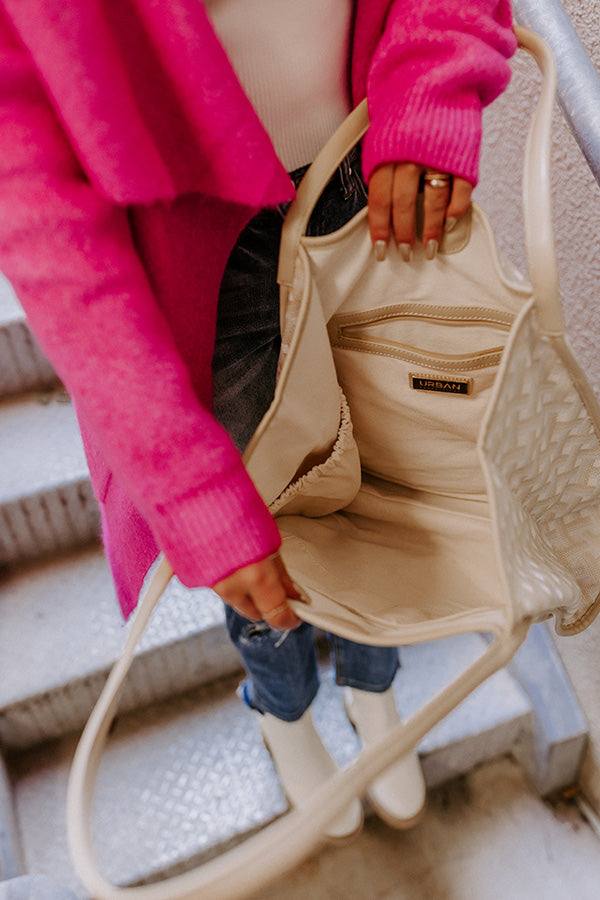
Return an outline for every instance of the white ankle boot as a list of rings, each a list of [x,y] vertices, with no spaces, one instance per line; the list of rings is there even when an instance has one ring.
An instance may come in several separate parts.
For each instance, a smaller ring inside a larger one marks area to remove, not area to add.
[[[424,809],[426,798],[426,786],[417,751],[413,750],[396,762],[370,785],[367,796],[374,810],[387,824],[399,829],[411,827],[420,817]],[[381,693],[353,689],[347,689],[345,696],[346,712],[364,747],[368,747],[383,737],[401,721],[397,709],[392,687]]]
[[[337,770],[336,764],[324,746],[315,728],[309,708],[300,719],[293,722],[286,722],[268,713],[257,715],[264,741],[271,755],[283,789],[290,803],[300,808],[306,799]],[[359,800],[355,800],[329,825],[324,837],[334,841],[343,841],[358,833],[363,823],[363,809]]]

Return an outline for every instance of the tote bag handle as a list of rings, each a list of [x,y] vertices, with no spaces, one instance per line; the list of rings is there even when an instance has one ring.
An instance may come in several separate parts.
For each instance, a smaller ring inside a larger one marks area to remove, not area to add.
[[[535,58],[543,77],[542,87],[529,129],[525,152],[523,176],[523,203],[526,245],[529,274],[535,296],[541,332],[550,336],[558,336],[565,332],[559,288],[552,217],[550,166],[550,145],[553,111],[556,89],[556,64],[550,48],[538,35],[526,28],[514,27],[520,46]],[[293,282],[298,246],[305,232],[312,212],[324,188],[344,158],[363,136],[369,125],[367,101],[363,100],[347,118],[318,155],[298,187],[297,196],[286,217],[282,234],[278,273],[283,304]]]

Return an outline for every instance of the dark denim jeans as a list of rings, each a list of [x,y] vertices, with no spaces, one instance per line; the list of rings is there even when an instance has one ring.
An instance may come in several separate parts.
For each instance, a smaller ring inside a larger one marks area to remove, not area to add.
[[[228,430],[239,450],[243,451],[273,398],[280,341],[277,271],[279,243],[286,208],[261,211],[243,231],[231,255],[223,278],[219,300],[216,344],[213,365],[215,414]],[[231,638],[241,657],[249,677],[243,685],[243,695],[249,706],[288,721],[298,719],[312,703],[319,686],[312,626],[305,623],[286,635],[262,622],[251,622],[227,607],[227,624]],[[390,686],[398,666],[398,649],[374,647],[355,643],[334,635],[328,635],[337,683],[371,691],[384,691]],[[365,205],[367,196],[360,172],[359,152],[355,150],[342,164],[323,193],[313,213],[307,231],[311,235],[330,233],[340,228]],[[292,174],[297,184],[304,170]]]

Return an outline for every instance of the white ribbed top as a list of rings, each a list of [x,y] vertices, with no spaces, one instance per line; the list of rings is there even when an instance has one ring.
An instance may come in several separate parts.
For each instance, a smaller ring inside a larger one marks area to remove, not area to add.
[[[282,163],[289,172],[310,162],[349,112],[348,81],[348,47],[352,0],[204,0],[207,11],[240,81],[271,138]]]

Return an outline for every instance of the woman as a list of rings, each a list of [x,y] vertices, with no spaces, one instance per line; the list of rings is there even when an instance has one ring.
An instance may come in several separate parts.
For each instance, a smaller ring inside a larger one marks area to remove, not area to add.
[[[439,173],[425,188],[424,244],[433,258],[443,230],[467,210],[476,178],[482,108],[506,86],[514,44],[508,0],[343,0],[311,3],[178,0],[157,4],[144,0],[81,0],[64,6],[56,0],[4,0],[0,5],[2,112],[0,119],[0,266],[12,282],[41,343],[74,398],[94,486],[102,510],[104,539],[124,615],[134,608],[143,576],[160,548],[186,586],[212,585],[228,605],[228,624],[251,675],[245,696],[261,715],[261,724],[288,794],[298,803],[334,766],[314,730],[308,709],[317,684],[309,634],[285,602],[297,593],[278,554],[279,530],[244,470],[240,455],[251,425],[234,442],[213,415],[212,363],[218,314],[219,328],[215,367],[217,413],[231,431],[242,408],[252,401],[254,422],[272,393],[272,362],[259,399],[254,380],[246,392],[230,374],[230,339],[239,335],[238,314],[250,282],[240,280],[241,263],[268,234],[268,247],[259,264],[272,272],[283,205],[293,197],[296,177],[351,107],[367,94],[372,124],[363,144],[363,173],[369,185],[369,223],[378,258],[393,238],[407,260],[414,240],[415,202],[424,169]],[[397,665],[395,650],[365,648],[332,639],[353,691],[353,714],[361,739],[369,742],[397,716],[389,686]],[[414,755],[383,776],[370,793],[381,813],[396,826],[412,820],[423,804],[424,787]],[[360,201],[361,185],[346,162],[338,174],[336,209],[325,225],[336,228]],[[262,316],[271,323],[274,304],[267,289],[253,298],[242,344]],[[332,836],[348,835],[361,824],[357,805],[331,827]],[[258,643],[247,641],[251,622],[265,623]],[[298,785],[295,753],[302,747],[304,776]],[[269,359],[276,353],[278,334],[268,335]],[[301,685],[292,660],[301,661]]]

